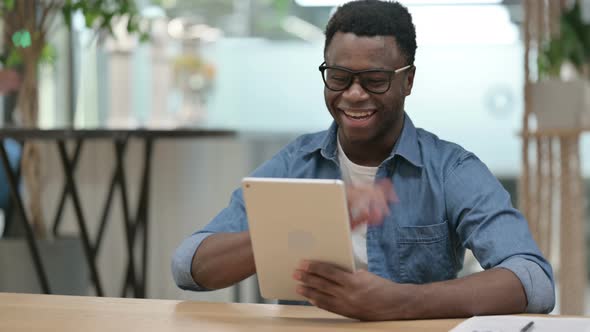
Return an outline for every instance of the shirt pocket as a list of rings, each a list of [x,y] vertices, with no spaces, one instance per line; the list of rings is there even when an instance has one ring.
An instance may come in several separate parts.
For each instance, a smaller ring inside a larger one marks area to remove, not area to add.
[[[445,221],[436,224],[416,226],[399,226],[397,239],[398,247],[400,275],[403,283],[413,283],[420,284],[451,279],[456,277],[457,272],[454,263],[454,256],[449,235],[448,223]]]

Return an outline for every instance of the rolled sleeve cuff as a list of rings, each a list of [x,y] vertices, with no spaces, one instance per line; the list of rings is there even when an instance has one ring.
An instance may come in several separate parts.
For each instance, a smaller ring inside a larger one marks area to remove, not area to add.
[[[206,238],[214,233],[196,233],[184,240],[177,248],[172,259],[171,269],[174,280],[178,287],[184,290],[201,291],[206,291],[207,289],[199,285],[194,281],[191,273],[193,257],[195,254],[197,249],[205,238]]]
[[[507,269],[511,271],[520,279],[526,294],[528,303],[526,310],[527,313],[548,313],[554,308],[555,302],[555,295],[553,283],[541,267],[536,263],[521,257],[514,257],[503,262],[496,267]]]

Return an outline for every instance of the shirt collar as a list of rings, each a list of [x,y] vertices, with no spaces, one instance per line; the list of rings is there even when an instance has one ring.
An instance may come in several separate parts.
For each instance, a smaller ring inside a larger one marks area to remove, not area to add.
[[[407,113],[404,113],[404,125],[400,137],[396,143],[389,158],[393,158],[393,156],[398,155],[402,157],[412,164],[417,167],[422,167],[423,165],[421,152],[420,147],[418,140],[418,135],[417,130],[414,125]]]
[[[417,130],[407,113],[404,113],[404,123],[401,134],[393,148],[389,158],[384,162],[388,162],[398,155],[417,167],[421,167],[423,166],[421,153],[420,153]],[[331,126],[320,139],[312,140],[305,150],[310,153],[320,150],[321,155],[325,158],[331,160],[336,160],[337,156],[337,135],[338,127],[336,123],[332,122]]]

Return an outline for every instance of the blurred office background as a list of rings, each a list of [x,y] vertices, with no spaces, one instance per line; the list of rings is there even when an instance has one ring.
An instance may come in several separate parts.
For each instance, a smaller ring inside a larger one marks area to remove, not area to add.
[[[331,3],[318,0],[144,0],[138,2],[143,16],[153,21],[152,42],[138,43],[122,32],[117,41],[97,36],[84,26],[84,18],[75,15],[71,30],[60,24],[50,39],[56,54],[54,62],[40,67],[40,108],[39,125],[44,128],[77,127],[144,127],[161,128],[190,127],[223,128],[238,131],[238,137],[157,141],[154,151],[150,208],[150,237],[147,294],[150,298],[185,299],[208,301],[258,301],[255,283],[251,278],[237,287],[209,293],[182,292],[174,285],[170,271],[170,258],[176,245],[185,237],[204,226],[229,200],[231,192],[239,186],[241,178],[299,134],[326,129],[332,121],[323,101],[323,84],[317,68],[323,60],[323,29],[333,9]],[[406,100],[406,109],[415,124],[472,151],[482,159],[512,195],[514,204],[518,204],[517,182],[521,172],[521,132],[523,111],[524,53],[522,35],[523,6],[520,0],[486,1],[409,1],[400,1],[408,5],[416,26],[418,43],[416,58],[417,75],[412,95]],[[90,142],[85,148],[76,173],[91,234],[96,232],[100,208],[109,184],[113,154],[112,147],[102,142]],[[106,294],[118,297],[126,263],[121,206],[115,204],[98,262]],[[43,144],[43,206],[49,220],[54,213],[62,186],[62,174],[53,145]],[[142,162],[140,146],[132,141],[128,149],[126,169],[130,182],[139,181]],[[582,171],[586,180],[590,174],[590,144],[585,136],[580,144]],[[72,207],[67,203],[62,234],[78,234]],[[7,127],[13,120],[7,95],[2,118]],[[130,185],[130,201],[135,202],[139,193]],[[470,271],[479,268],[472,260],[466,260],[466,268]],[[558,256],[549,258],[559,267]],[[587,179],[584,194],[589,195]]]

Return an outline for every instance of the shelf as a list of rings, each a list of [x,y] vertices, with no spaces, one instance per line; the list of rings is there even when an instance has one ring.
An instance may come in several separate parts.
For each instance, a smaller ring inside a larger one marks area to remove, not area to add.
[[[576,136],[581,134],[585,132],[590,132],[590,127],[582,127],[580,128],[560,128],[548,129],[534,130],[527,133],[526,136],[531,137],[539,138],[540,137],[565,137]],[[522,131],[517,134],[520,136],[525,136]]]

